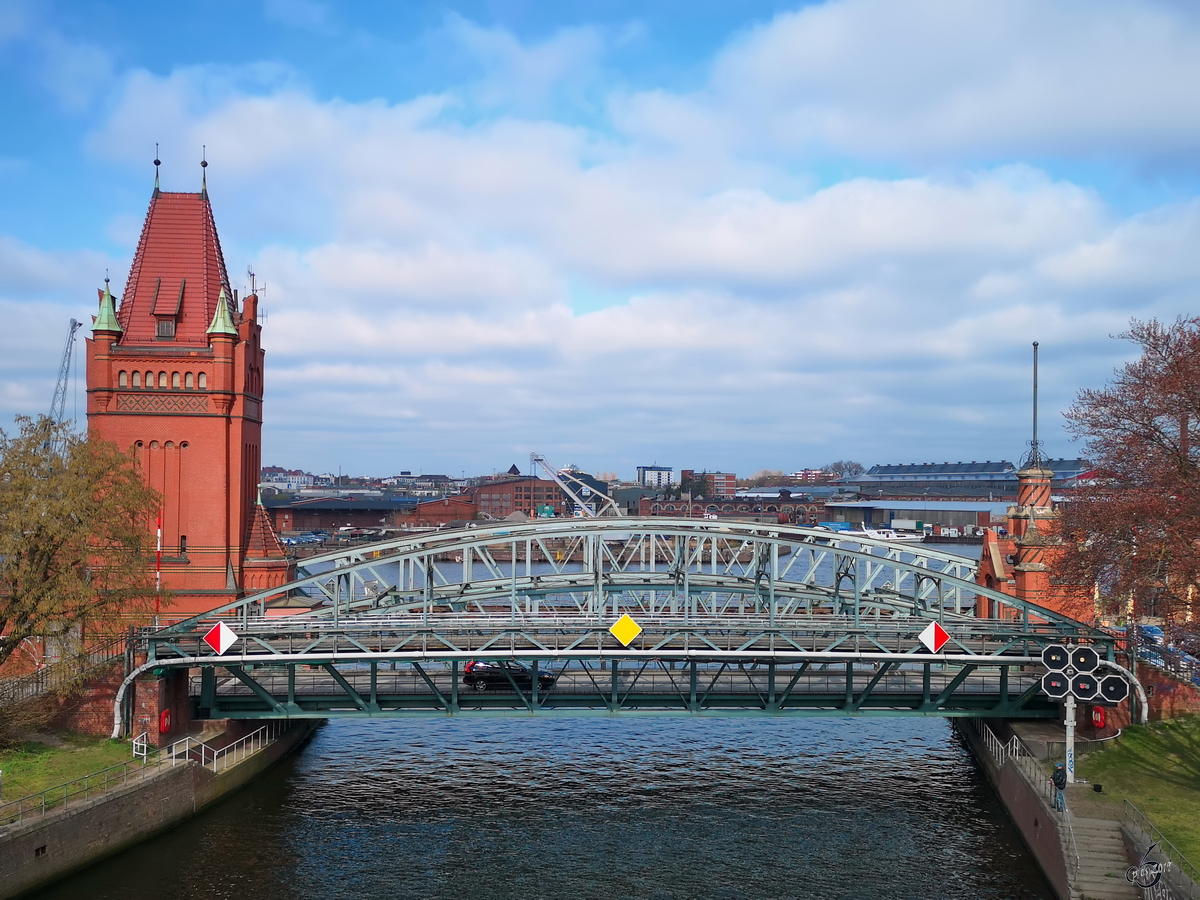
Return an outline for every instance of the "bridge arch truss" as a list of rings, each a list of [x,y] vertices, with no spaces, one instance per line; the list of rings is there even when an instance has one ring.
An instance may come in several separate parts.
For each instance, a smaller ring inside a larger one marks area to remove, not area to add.
[[[976,561],[917,544],[894,543],[799,527],[667,518],[544,519],[414,535],[309,558],[296,581],[147,634],[149,669],[190,669],[199,716],[603,714],[840,715],[1055,715],[1055,708],[1036,694],[1041,648],[1049,643],[1090,643],[1111,660],[1112,638],[1058,613],[974,584]],[[470,659],[525,666],[526,673],[486,691],[465,693],[464,666]],[[240,635],[236,648],[219,657],[200,638],[219,620]],[[934,620],[952,635],[942,654],[928,653],[917,637]],[[627,613],[642,630],[625,644],[608,629]],[[992,617],[976,617],[976,598],[991,598]]]

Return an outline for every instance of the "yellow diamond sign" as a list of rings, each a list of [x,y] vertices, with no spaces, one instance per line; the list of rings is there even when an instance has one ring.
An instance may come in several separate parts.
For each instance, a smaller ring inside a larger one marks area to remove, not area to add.
[[[627,614],[623,614],[609,629],[610,633],[624,646],[628,647],[631,642],[643,631],[642,627],[633,619]]]

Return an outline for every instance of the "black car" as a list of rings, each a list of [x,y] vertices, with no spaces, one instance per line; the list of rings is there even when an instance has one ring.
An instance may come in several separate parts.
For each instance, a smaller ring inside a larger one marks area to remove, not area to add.
[[[532,688],[532,674],[529,668],[519,663],[507,661],[472,661],[467,663],[463,680],[468,687],[480,692],[491,689],[512,691],[513,682],[519,689],[527,690]],[[550,672],[538,671],[538,690],[548,690],[554,686],[556,678]]]

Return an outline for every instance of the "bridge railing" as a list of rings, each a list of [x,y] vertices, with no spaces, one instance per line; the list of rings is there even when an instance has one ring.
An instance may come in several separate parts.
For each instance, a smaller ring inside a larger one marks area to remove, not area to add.
[[[166,752],[171,755],[173,766],[179,762],[194,762],[216,773],[223,771],[258,752],[277,738],[292,724],[282,720],[272,720],[255,731],[217,749],[190,736],[170,746]]]
[[[280,735],[291,724],[284,721],[273,721],[225,746],[216,748],[189,736],[139,758],[115,765],[88,775],[0,805],[0,829],[44,816],[58,809],[81,802],[118,787],[141,782],[156,775],[164,769],[194,763],[218,773],[260,751]]]
[[[17,678],[0,680],[0,707],[15,704],[49,693],[57,692],[78,683],[80,679],[106,665],[122,660],[126,655],[127,638],[123,637],[106,643],[41,668],[34,672]]]
[[[1009,761],[1048,808],[1057,814],[1063,825],[1061,835],[1068,864],[1070,868],[1069,877],[1073,883],[1077,877],[1080,867],[1080,857],[1073,829],[1072,818],[1065,802],[1061,810],[1057,808],[1054,785],[1038,760],[1030,754],[1018,737],[1014,735],[1008,742],[1001,741],[984,721],[969,719],[965,722],[981,739],[998,766],[1002,768]]]

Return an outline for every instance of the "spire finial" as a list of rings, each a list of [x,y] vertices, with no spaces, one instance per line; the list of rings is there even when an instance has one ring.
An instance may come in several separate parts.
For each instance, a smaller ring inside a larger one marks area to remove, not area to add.
[[[1033,396],[1032,419],[1032,438],[1029,443],[1030,449],[1023,463],[1023,468],[1042,468],[1044,461],[1041,450],[1041,443],[1038,438],[1038,361],[1039,343],[1035,340],[1032,344],[1033,352]]]
[[[100,295],[99,311],[93,322],[93,333],[106,332],[118,335],[122,333],[122,329],[120,325],[116,314],[115,301],[110,290],[110,280],[106,270],[106,276],[104,280],[104,288]]]
[[[156,141],[156,149],[154,161],[155,171],[155,179],[154,192],[156,197],[160,191],[159,168],[161,164],[161,161],[159,157],[159,145]]]
[[[237,336],[237,330],[231,315],[228,297],[224,285],[222,285],[212,321],[207,331],[208,335],[224,335]]]
[[[207,196],[206,177],[206,169],[208,164],[206,160],[206,145],[202,145],[202,159],[201,163],[202,173],[202,187],[201,194]]]

